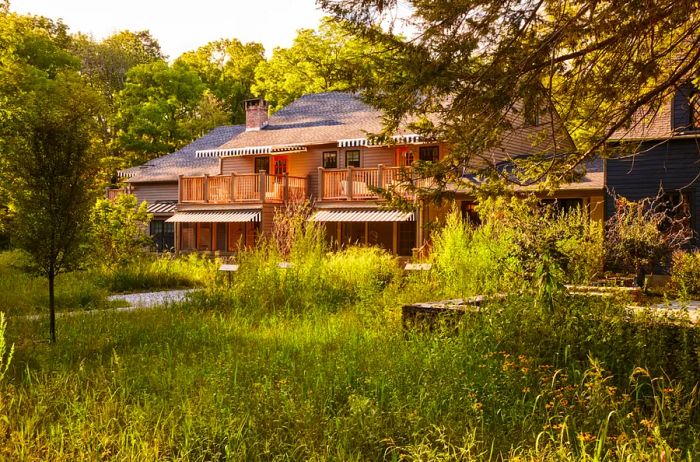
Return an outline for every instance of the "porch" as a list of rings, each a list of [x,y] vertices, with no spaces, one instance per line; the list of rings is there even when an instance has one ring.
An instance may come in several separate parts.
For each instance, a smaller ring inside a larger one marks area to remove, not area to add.
[[[281,203],[302,201],[307,198],[307,178],[290,176],[286,174],[278,175],[271,175],[264,172],[249,174],[236,174],[211,176],[207,175],[199,176],[180,176],[178,182],[178,202],[182,204],[226,204],[265,203]]]
[[[354,167],[330,169],[318,167],[318,182],[317,201],[360,201],[381,199],[376,189],[390,189],[410,199],[414,196],[405,189],[406,183],[410,181],[417,187],[429,187],[432,179],[418,179],[412,178],[413,170],[409,167],[398,167],[394,166],[388,167],[380,164],[376,167],[364,168]]]

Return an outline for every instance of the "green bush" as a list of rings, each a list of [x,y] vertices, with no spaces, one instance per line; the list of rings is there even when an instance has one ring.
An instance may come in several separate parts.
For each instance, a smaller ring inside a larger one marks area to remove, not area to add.
[[[673,253],[671,272],[671,279],[673,287],[681,293],[689,295],[696,295],[700,294],[700,252],[688,252],[678,251]]]
[[[511,257],[515,252],[513,236],[510,230],[488,222],[477,228],[473,228],[461,219],[459,211],[455,210],[449,214],[443,227],[434,236],[431,257],[443,286],[444,296],[469,296],[494,293],[506,291],[517,285],[521,275],[517,260]]]
[[[588,282],[602,271],[602,230],[599,224],[591,222],[584,210],[576,210],[565,213],[556,213],[553,209],[539,206],[531,200],[498,198],[483,201],[479,209],[483,224],[476,228],[461,219],[458,209],[449,214],[443,227],[435,234],[432,258],[447,294],[464,296],[516,291],[539,287],[546,278],[555,285],[565,282],[576,283]]]

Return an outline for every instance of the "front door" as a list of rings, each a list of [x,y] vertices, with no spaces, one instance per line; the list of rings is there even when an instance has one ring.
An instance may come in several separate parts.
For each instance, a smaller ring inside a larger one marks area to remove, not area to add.
[[[288,172],[288,155],[280,155],[278,156],[272,156],[272,174],[277,175],[282,175]]]

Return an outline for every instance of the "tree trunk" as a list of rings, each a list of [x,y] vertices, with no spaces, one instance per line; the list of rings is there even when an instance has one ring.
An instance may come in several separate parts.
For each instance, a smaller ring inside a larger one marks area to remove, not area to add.
[[[53,269],[48,276],[49,288],[49,299],[50,321],[50,343],[56,343],[55,322],[55,308],[54,289],[54,285],[55,275]]]

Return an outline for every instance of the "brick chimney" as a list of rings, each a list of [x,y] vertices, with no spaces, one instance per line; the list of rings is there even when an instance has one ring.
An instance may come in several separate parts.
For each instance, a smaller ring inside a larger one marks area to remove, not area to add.
[[[252,99],[244,101],[244,105],[246,114],[246,131],[250,131],[259,130],[268,125],[268,102],[261,98],[256,99]]]

